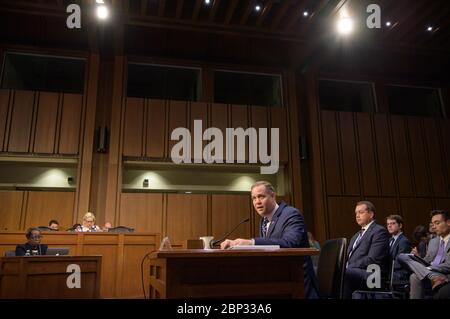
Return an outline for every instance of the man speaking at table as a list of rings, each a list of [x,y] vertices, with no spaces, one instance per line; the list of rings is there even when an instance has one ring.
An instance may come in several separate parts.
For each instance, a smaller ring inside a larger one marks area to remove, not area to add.
[[[260,226],[260,237],[249,239],[243,239],[239,238],[234,240],[227,239],[221,243],[221,250],[240,245],[278,245],[282,248],[309,248],[306,228],[302,214],[295,208],[283,202],[277,205],[276,198],[276,193],[274,188],[269,182],[263,181],[259,181],[252,185],[251,190],[251,196],[254,207],[256,211],[262,218]],[[312,262],[310,256],[305,256],[304,265],[303,264],[304,272],[305,298],[312,299],[318,298],[316,283]]]

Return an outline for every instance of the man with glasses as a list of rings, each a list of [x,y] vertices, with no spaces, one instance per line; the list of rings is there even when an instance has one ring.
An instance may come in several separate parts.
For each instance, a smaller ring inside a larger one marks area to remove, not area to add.
[[[410,277],[410,299],[420,299],[424,298],[426,288],[432,288],[435,292],[441,287],[447,284],[450,278],[450,215],[447,211],[439,210],[435,210],[431,212],[431,220],[436,236],[430,240],[426,256],[422,260],[411,254],[400,254],[398,260],[409,268],[413,272]]]
[[[46,255],[48,246],[41,243],[42,236],[39,228],[29,228],[26,233],[27,243],[16,246],[16,250],[15,252],[16,256],[25,256],[42,255]]]

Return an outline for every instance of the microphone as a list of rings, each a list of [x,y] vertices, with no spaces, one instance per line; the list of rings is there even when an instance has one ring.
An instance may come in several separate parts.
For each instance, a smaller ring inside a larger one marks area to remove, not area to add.
[[[210,245],[212,249],[212,247],[217,245],[221,243],[223,241],[237,229],[240,225],[249,221],[250,219],[251,218],[247,218],[243,220],[238,224],[228,233],[220,239],[212,242],[211,243]]]

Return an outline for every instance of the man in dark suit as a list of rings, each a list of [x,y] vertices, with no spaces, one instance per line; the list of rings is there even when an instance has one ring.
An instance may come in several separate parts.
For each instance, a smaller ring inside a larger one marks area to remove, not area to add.
[[[241,245],[278,245],[282,248],[298,248],[300,247],[309,248],[306,228],[302,214],[296,208],[289,206],[283,202],[277,205],[275,189],[270,183],[263,181],[255,183],[251,188],[251,193],[253,205],[256,211],[262,218],[260,225],[260,237],[252,239],[242,239],[240,238],[233,240],[228,239],[221,243],[221,249],[225,249],[231,247]],[[304,271],[305,294],[306,298],[312,299],[318,297],[316,286],[315,276],[311,258],[307,256],[303,265]]]
[[[398,260],[409,268],[413,272],[410,277],[410,299],[420,299],[424,298],[426,289],[429,288],[436,290],[441,286],[446,284],[450,279],[450,216],[449,212],[441,210],[435,210],[431,212],[431,219],[437,236],[430,240],[426,256],[423,259],[426,265],[419,261],[411,254],[403,254],[399,255]]]
[[[411,249],[411,244],[407,237],[403,233],[403,218],[399,215],[391,215],[386,218],[387,229],[391,237],[389,243],[390,261],[390,265],[392,265],[392,261],[395,261],[394,264],[393,280],[392,281],[394,286],[396,286],[409,283],[409,277],[410,273],[408,269],[403,268],[401,264],[396,260],[399,254],[404,253],[410,253],[412,248]]]
[[[381,272],[380,276],[387,273],[388,266],[389,246],[389,235],[386,229],[382,226],[376,223],[374,219],[375,211],[375,207],[370,201],[361,201],[356,204],[355,213],[356,221],[361,228],[359,232],[354,235],[350,241],[347,252],[347,264],[344,285],[344,298],[350,298],[354,290],[368,290],[367,280],[371,272],[367,272],[369,266],[376,265],[380,267]]]
[[[48,246],[41,243],[42,236],[39,228],[29,228],[25,234],[28,242],[24,244],[17,245],[15,252],[16,256],[35,255],[46,255],[47,250]]]

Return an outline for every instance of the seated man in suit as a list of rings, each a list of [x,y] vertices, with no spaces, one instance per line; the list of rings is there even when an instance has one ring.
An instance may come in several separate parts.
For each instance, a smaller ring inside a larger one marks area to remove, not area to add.
[[[367,270],[370,265],[379,265],[382,274],[387,274],[388,267],[389,245],[389,235],[386,229],[382,226],[376,223],[374,219],[375,211],[375,206],[370,201],[361,201],[356,204],[355,213],[356,222],[362,229],[354,235],[350,241],[347,252],[347,264],[344,282],[344,298],[351,298],[353,291],[358,290],[368,290],[367,279],[370,274]]]
[[[29,228],[25,234],[28,241],[27,243],[16,246],[15,252],[16,256],[35,255],[46,255],[48,246],[41,243],[42,236],[39,228]]]
[[[60,226],[58,221],[56,220],[50,220],[49,223],[49,228],[50,228],[55,231],[59,231]]]
[[[411,253],[411,244],[407,237],[403,233],[403,218],[399,215],[391,215],[386,218],[387,229],[391,237],[389,244],[389,248],[390,258],[391,262],[395,260],[394,266],[393,279],[392,281],[394,286],[409,283],[409,277],[410,273],[408,269],[403,268],[401,264],[396,260],[399,254],[404,253]]]
[[[450,215],[447,211],[435,210],[431,212],[433,226],[437,236],[430,240],[426,256],[423,258],[428,266],[414,259],[414,256],[410,254],[403,254],[399,255],[398,260],[409,268],[413,272],[410,277],[410,299],[420,299],[424,298],[424,289],[431,287],[434,290],[445,284],[450,278]]]
[[[283,248],[290,248],[309,247],[306,228],[302,214],[296,208],[289,206],[283,202],[277,205],[275,189],[269,182],[261,181],[252,185],[251,190],[251,194],[253,205],[256,211],[262,218],[260,226],[260,237],[252,239],[238,239],[234,240],[226,239],[221,245],[221,249],[225,249],[231,247],[239,245],[278,245]],[[304,271],[305,297],[310,299],[318,297],[316,287],[315,276],[311,259],[308,255],[303,265]]]

